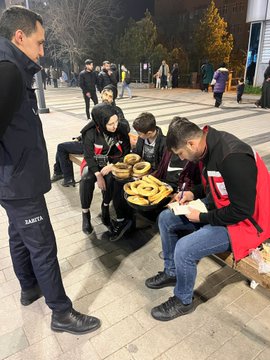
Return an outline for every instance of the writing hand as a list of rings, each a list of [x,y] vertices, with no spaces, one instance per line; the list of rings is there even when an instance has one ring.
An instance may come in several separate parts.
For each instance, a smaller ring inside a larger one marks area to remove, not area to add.
[[[194,194],[190,191],[184,191],[182,197],[182,192],[178,193],[175,198],[175,200],[179,202],[181,206],[182,205],[187,204],[189,202],[193,200],[194,200]]]

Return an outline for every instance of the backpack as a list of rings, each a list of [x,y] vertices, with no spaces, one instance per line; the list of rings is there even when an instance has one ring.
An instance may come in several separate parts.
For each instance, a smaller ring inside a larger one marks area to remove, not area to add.
[[[126,72],[125,80],[126,84],[130,84],[131,82],[131,77],[130,72],[128,69]]]

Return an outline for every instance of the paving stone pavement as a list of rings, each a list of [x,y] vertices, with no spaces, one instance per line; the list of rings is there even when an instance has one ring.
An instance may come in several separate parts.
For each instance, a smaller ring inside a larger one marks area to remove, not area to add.
[[[150,290],[144,286],[144,279],[162,269],[163,263],[159,257],[160,241],[154,225],[138,219],[139,229],[117,243],[110,243],[99,217],[101,193],[96,189],[91,209],[95,233],[88,237],[81,232],[81,218],[78,188],[63,188],[59,183],[55,183],[46,198],[57,240],[59,260],[66,290],[77,309],[102,318],[102,327],[96,332],[78,337],[70,334],[53,333],[50,329],[50,311],[41,298],[29,307],[22,307],[19,301],[20,289],[13,271],[8,247],[7,220],[4,210],[0,207],[0,359],[17,360],[21,359],[98,360],[102,359],[113,360],[140,360],[157,359],[161,360],[198,359],[266,360],[270,358],[270,292],[259,287],[255,290],[251,289],[247,280],[235,271],[211,258],[206,258],[199,262],[195,296],[197,308],[194,313],[167,323],[156,322],[150,315],[151,308],[165,300],[172,294],[172,289]],[[153,111],[159,125],[165,129],[174,115],[184,116],[200,125],[209,124],[217,128],[231,132],[248,142],[261,154],[270,169],[269,111],[255,108],[254,103],[257,97],[244,95],[243,104],[237,105],[234,93],[224,93],[224,106],[219,109],[214,108],[212,94],[202,93],[198,90],[180,89],[163,91],[152,89],[133,89],[134,99],[125,98],[118,101],[130,123],[142,111]],[[81,128],[86,124],[83,100],[79,88],[50,88],[45,92],[47,105],[52,112],[41,116],[48,148],[50,164],[52,169],[57,144],[78,135]],[[75,170],[76,180],[80,179],[77,165]]]

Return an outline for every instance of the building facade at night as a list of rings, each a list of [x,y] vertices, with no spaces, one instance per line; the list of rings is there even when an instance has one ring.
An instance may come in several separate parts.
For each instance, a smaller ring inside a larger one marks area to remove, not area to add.
[[[263,75],[265,70],[268,65],[270,58],[270,0],[249,0],[248,3],[247,16],[246,20],[250,25],[249,40],[248,44],[247,67],[247,75],[248,73],[248,69],[252,66],[254,78],[253,79],[253,84],[259,86],[263,83]]]
[[[199,22],[202,17],[204,12],[210,4],[210,0],[155,0],[155,17],[158,23],[162,23],[162,19],[170,27],[170,19],[176,18],[178,20],[173,24],[176,34],[184,46],[190,44],[195,27]],[[228,31],[233,34],[234,42],[234,46],[233,53],[246,53],[249,34],[249,26],[246,22],[246,16],[247,12],[248,0],[237,1],[233,0],[215,0],[215,4],[218,9],[220,14],[228,24]]]

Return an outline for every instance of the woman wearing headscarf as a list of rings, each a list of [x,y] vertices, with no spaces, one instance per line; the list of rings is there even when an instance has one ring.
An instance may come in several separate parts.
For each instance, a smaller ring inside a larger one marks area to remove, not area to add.
[[[122,161],[124,156],[130,152],[130,145],[127,128],[124,124],[120,123],[115,109],[110,105],[106,103],[95,105],[91,114],[93,120],[88,123],[81,131],[84,151],[84,159],[81,166],[82,176],[80,187],[80,197],[82,209],[82,229],[84,233],[91,234],[93,230],[91,223],[91,217],[89,209],[92,201],[95,184],[96,181],[98,186],[102,191],[103,199],[101,207],[102,213],[102,220],[105,225],[110,226],[109,204],[112,198],[117,217],[110,239],[112,241],[118,240],[131,227],[132,222],[126,219],[118,202],[118,197],[113,195],[114,183],[114,179],[111,172],[114,163]]]

